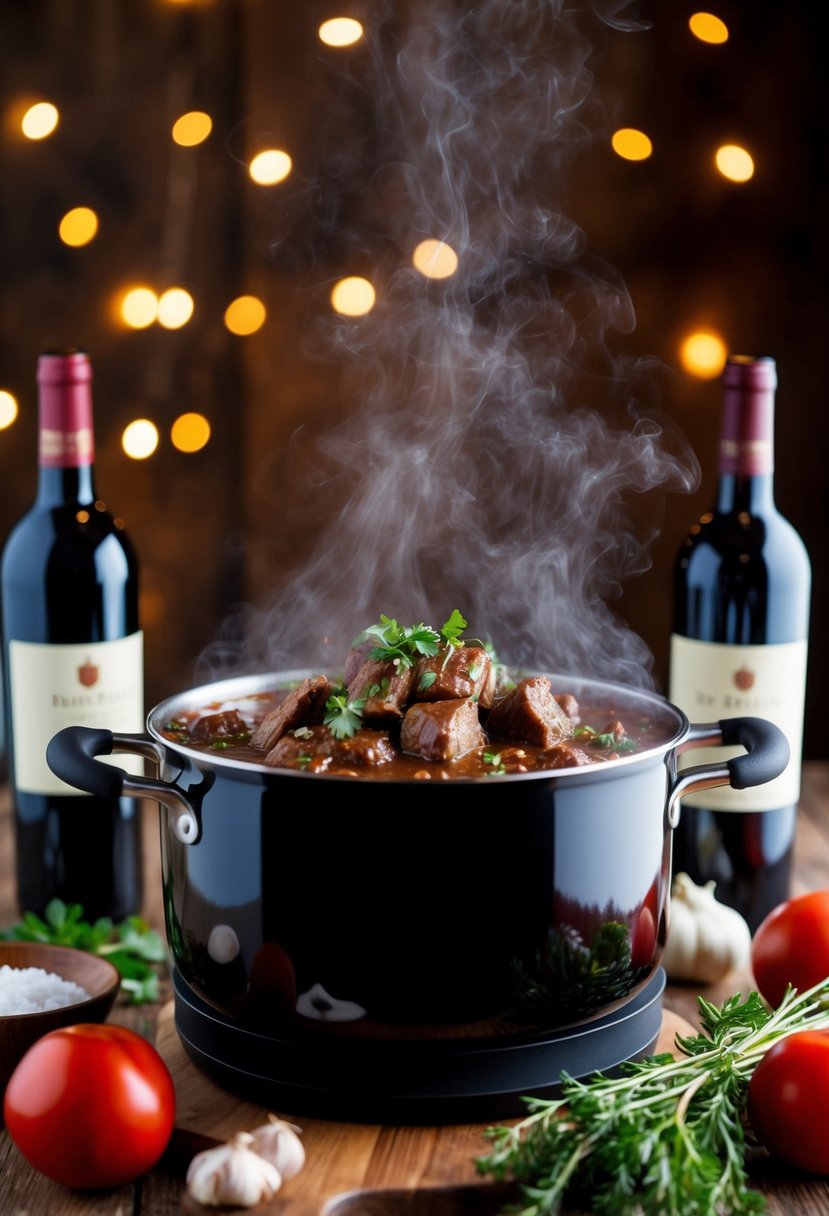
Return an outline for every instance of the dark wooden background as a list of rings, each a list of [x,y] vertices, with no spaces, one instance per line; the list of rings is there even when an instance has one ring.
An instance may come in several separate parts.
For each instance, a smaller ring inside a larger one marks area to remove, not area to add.
[[[289,579],[313,537],[319,507],[312,481],[299,495],[289,479],[293,435],[322,435],[360,404],[345,390],[337,360],[322,356],[318,336],[327,323],[329,286],[344,273],[371,273],[374,232],[356,243],[360,198],[336,168],[336,137],[359,139],[364,181],[382,171],[384,152],[374,96],[340,80],[344,54],[321,48],[315,30],[330,8],[319,0],[279,6],[262,0],[204,0],[188,4],[141,0],[11,0],[0,4],[0,106],[5,117],[0,148],[0,385],[17,393],[22,415],[0,435],[0,537],[30,502],[35,480],[36,419],[34,373],[38,352],[61,341],[87,346],[94,358],[99,492],[126,521],[142,560],[148,706],[200,678],[204,649],[239,633],[239,604],[256,605]],[[679,339],[693,325],[714,324],[734,351],[775,355],[779,366],[777,498],[813,555],[814,587],[806,755],[827,756],[821,709],[829,652],[821,622],[827,603],[825,433],[827,300],[825,6],[732,0],[716,8],[732,29],[726,48],[707,48],[688,35],[686,6],[644,3],[629,9],[654,22],[648,32],[624,33],[584,13],[595,99],[584,118],[594,124],[570,169],[563,205],[583,231],[589,252],[606,263],[630,291],[637,326],[612,338],[626,360],[654,360],[647,379],[655,409],[697,456],[702,471],[693,492],[650,493],[630,508],[657,527],[645,568],[622,580],[612,606],[653,655],[652,680],[666,687],[671,565],[681,535],[712,499],[719,402],[718,384],[689,378],[676,362]],[[129,280],[185,284],[197,298],[194,320],[178,332],[119,330],[109,316],[113,289]],[[9,126],[11,107],[23,93],[52,96],[63,108],[60,131],[40,145],[22,140]],[[292,151],[295,171],[284,187],[257,188],[245,176],[246,157],[269,141]],[[743,188],[725,184],[710,169],[711,151],[723,138],[745,142],[756,153],[756,178]],[[185,457],[164,438],[173,418],[184,409],[203,409],[213,424],[213,440],[203,452]],[[266,326],[250,338],[233,338],[221,322],[226,303],[245,291],[259,295],[269,308]],[[67,250],[56,237],[63,211],[84,202],[101,215],[101,233],[87,250]],[[147,462],[128,461],[120,449],[121,430],[135,416],[153,417],[163,433],[159,451]],[[642,126],[654,138],[655,155],[640,166],[619,160],[607,150],[608,133],[618,125]],[[215,131],[202,147],[182,152],[168,140],[172,119],[194,107],[212,113]],[[403,2],[350,8],[386,38],[418,8]],[[539,200],[562,186],[538,177]]]

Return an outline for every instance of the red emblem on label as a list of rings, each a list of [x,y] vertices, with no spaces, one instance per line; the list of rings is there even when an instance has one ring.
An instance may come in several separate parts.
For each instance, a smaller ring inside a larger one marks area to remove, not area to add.
[[[743,667],[733,673],[733,681],[736,687],[741,691],[746,691],[752,688],[755,682],[755,673],[746,667]]]
[[[77,672],[79,681],[84,687],[91,687],[95,685],[99,677],[99,668],[88,659],[79,667]]]

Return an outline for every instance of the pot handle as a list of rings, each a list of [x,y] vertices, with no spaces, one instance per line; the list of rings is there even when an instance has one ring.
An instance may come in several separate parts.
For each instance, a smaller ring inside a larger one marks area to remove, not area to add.
[[[668,823],[673,828],[677,826],[680,812],[679,800],[682,796],[726,784],[738,790],[765,784],[780,776],[789,762],[790,752],[788,740],[780,728],[768,720],[754,717],[739,717],[708,724],[692,726],[680,750],[706,745],[740,745],[746,749],[746,753],[732,757],[718,765],[699,765],[688,768],[678,773],[670,789],[668,799]]]
[[[162,766],[165,755],[163,746],[150,738],[115,733],[106,729],[71,726],[61,730],[49,741],[46,751],[47,763],[55,775],[74,787],[105,799],[113,799],[123,796],[155,799],[168,809],[174,833],[183,844],[195,844],[200,834],[198,818],[192,805],[177,787],[163,780],[137,776],[113,765],[99,761],[96,757],[120,752],[139,755]]]

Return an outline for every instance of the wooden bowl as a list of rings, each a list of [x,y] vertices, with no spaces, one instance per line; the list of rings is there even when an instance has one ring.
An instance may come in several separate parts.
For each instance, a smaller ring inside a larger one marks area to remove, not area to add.
[[[74,1024],[106,1021],[120,991],[120,975],[116,968],[104,958],[74,948],[28,942],[0,941],[0,966],[7,965],[14,968],[37,967],[75,983],[89,993],[89,998],[76,1003],[41,1012],[0,1015],[0,1097],[17,1064],[31,1045],[45,1034],[60,1027]]]

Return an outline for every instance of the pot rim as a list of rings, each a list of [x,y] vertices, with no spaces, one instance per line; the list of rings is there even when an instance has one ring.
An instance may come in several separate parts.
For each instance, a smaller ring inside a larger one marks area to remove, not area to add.
[[[146,732],[166,749],[191,761],[199,768],[293,778],[299,780],[364,783],[377,777],[308,772],[292,768],[281,768],[209,753],[171,740],[161,732],[160,725],[183,711],[214,703],[232,702],[237,705],[246,698],[285,687],[314,675],[325,674],[338,681],[342,673],[332,673],[322,668],[303,668],[284,671],[226,677],[170,696],[152,708],[146,716]],[[609,697],[608,708],[622,712],[636,704],[652,713],[656,710],[664,721],[666,737],[660,742],[637,752],[594,764],[498,775],[497,784],[579,777],[583,780],[641,765],[675,750],[691,732],[691,723],[683,711],[658,692],[593,678],[510,667],[507,671],[518,678],[530,675],[547,676],[557,693],[572,692],[577,697],[589,688],[594,695]],[[493,777],[454,777],[438,785],[493,784]],[[423,785],[422,779],[405,777],[383,777],[384,785]]]

